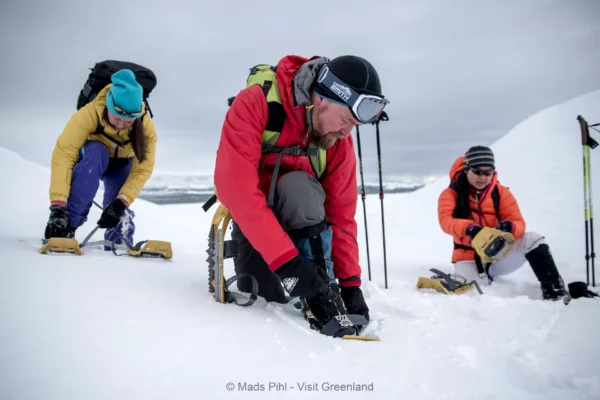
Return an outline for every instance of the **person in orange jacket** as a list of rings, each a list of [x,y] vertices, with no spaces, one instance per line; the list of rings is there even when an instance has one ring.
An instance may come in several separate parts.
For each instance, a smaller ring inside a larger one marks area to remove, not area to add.
[[[454,247],[452,258],[456,274],[464,277],[469,281],[475,280],[480,284],[488,285],[495,277],[512,273],[528,262],[541,285],[542,295],[545,300],[556,300],[568,297],[565,287],[544,237],[540,233],[526,231],[526,225],[517,201],[509,189],[498,182],[498,173],[495,169],[495,157],[491,149],[484,146],[473,146],[464,155],[457,158],[451,168],[450,173],[451,185],[440,194],[438,202],[438,218],[442,230],[453,237]],[[511,250],[503,259],[490,263],[483,263],[470,243],[484,227],[491,227],[512,234],[515,239]]]

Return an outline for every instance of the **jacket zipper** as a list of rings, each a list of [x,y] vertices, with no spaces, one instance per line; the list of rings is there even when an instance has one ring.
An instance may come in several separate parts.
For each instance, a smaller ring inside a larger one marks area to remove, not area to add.
[[[480,199],[481,201],[480,193],[478,190],[476,193],[476,201],[478,205],[478,209],[479,223],[480,226],[484,226],[482,224],[482,213],[481,204]]]

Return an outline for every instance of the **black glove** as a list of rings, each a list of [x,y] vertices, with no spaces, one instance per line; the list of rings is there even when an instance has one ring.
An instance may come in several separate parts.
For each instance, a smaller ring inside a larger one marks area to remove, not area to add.
[[[467,228],[466,233],[471,239],[471,240],[474,239],[477,234],[483,229],[480,225],[472,224]]]
[[[340,292],[343,301],[349,314],[355,314],[364,315],[368,322],[370,320],[369,313],[369,309],[366,304],[364,298],[362,291],[360,287],[354,286],[349,287],[341,287]]]
[[[104,209],[100,218],[97,223],[100,228],[110,229],[116,227],[120,220],[127,206],[126,206],[124,202],[117,198],[116,198]]]
[[[504,221],[500,221],[497,225],[495,229],[512,234],[513,232],[513,223],[510,221],[506,220]]]
[[[598,294],[590,290],[585,282],[578,281],[576,282],[572,282],[568,284],[569,293],[573,299],[581,298],[582,297],[591,298],[596,297],[600,297]]]
[[[326,293],[329,289],[327,282],[329,278],[325,270],[312,262],[299,255],[298,255],[274,271],[276,275],[280,278],[287,292],[294,297],[311,297],[321,293]]]
[[[70,220],[67,208],[67,206],[61,205],[53,205],[49,207],[51,212],[45,231],[45,238],[49,239],[53,237],[62,238],[73,238],[73,231],[70,224]]]

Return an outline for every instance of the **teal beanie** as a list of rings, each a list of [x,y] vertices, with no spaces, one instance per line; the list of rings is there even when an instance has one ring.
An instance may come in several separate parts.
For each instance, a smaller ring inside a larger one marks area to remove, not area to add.
[[[136,81],[134,73],[128,69],[124,69],[112,74],[112,85],[107,96],[106,105],[109,111],[113,114],[123,118],[138,118],[141,116],[143,97],[143,87]]]

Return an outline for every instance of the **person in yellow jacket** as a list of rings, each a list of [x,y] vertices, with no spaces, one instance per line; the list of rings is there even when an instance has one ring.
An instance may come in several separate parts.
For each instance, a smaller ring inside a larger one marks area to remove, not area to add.
[[[58,237],[74,238],[76,229],[86,221],[101,179],[104,184],[103,212],[98,222],[98,227],[106,229],[105,238],[119,245],[124,238],[132,246],[135,227],[133,223],[134,214],[129,208],[138,195],[153,172],[157,137],[154,125],[144,106],[142,87],[136,80],[132,70],[124,69],[113,74],[109,85],[100,91],[96,97],[73,115],[58,138],[52,154],[51,168],[50,199],[50,215],[45,232],[45,238]]]

